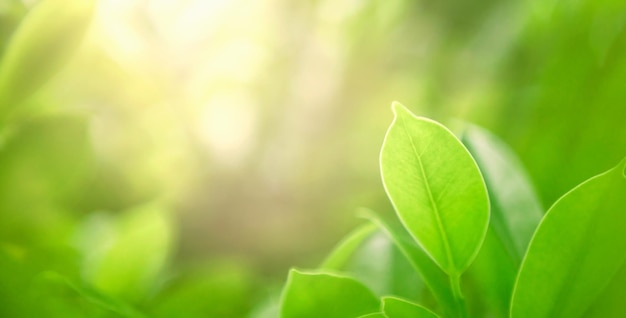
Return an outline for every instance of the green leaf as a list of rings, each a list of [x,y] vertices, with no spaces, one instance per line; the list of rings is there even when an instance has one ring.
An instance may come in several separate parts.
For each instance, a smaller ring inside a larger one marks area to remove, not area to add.
[[[512,302],[511,317],[579,317],[583,316],[606,317],[619,317],[626,311],[626,304],[623,300],[623,284],[626,280],[626,240],[624,236],[626,225],[626,160],[623,160],[618,166],[581,184],[560,198],[548,211],[533,237],[518,276]]]
[[[320,267],[320,269],[327,270],[341,270],[345,265],[353,254],[363,242],[367,238],[377,229],[373,224],[367,224],[360,227],[347,235],[347,237],[339,243],[325,260]]]
[[[379,230],[377,226],[369,222],[352,232],[338,245],[321,266],[319,270],[340,271],[357,279],[369,288],[375,295],[380,296],[391,294],[412,299],[421,297],[424,290],[424,284],[407,259],[386,234]]]
[[[490,227],[485,238],[483,245],[477,257],[464,275],[474,292],[467,294],[468,307],[475,309],[471,316],[490,317],[508,317],[510,308],[510,300],[519,266],[512,261],[501,242],[491,227]]]
[[[488,190],[491,203],[491,216],[490,225],[493,229],[514,262],[519,265],[525,253],[530,240],[543,215],[543,209],[519,159],[507,145],[492,134],[485,130],[475,126],[469,126],[463,134],[463,141],[481,169]]]
[[[272,318],[279,317],[280,307],[280,294],[275,295],[271,293],[268,297],[259,303],[250,311],[249,318]]]
[[[46,0],[41,2],[29,12],[13,35],[0,64],[0,118],[3,118],[6,113],[34,92],[50,78],[69,58],[79,45],[89,25],[95,6],[95,0],[68,1],[60,0]]]
[[[415,116],[403,106],[398,103],[393,103],[395,118],[387,132],[381,153],[381,170],[383,182],[388,195],[401,220],[410,233],[441,268],[452,276],[459,276],[470,264],[477,254],[486,233],[489,219],[489,202],[486,189],[479,170],[470,154],[456,137],[446,128],[440,124],[428,119]]]
[[[371,313],[366,315],[360,316],[357,318],[388,318],[387,316],[382,313]]]
[[[450,288],[448,277],[420,247],[402,225],[394,218],[384,220],[375,214],[368,211],[363,215],[389,235],[396,245],[406,257],[417,272],[418,272],[424,283],[432,293],[438,304],[442,315],[448,317],[453,317],[457,315],[463,304],[457,303]]]
[[[83,226],[79,241],[85,257],[83,268],[87,280],[99,289],[110,294],[127,300],[136,301],[146,296],[155,286],[156,281],[168,260],[174,235],[167,208],[158,202],[152,202],[123,212],[114,219],[107,218],[105,214],[96,214]]]
[[[214,256],[206,264],[200,263],[179,271],[176,276],[169,279],[154,297],[150,297],[149,303],[142,302],[144,308],[150,308],[151,317],[160,318],[199,317],[254,317],[258,318],[265,317],[278,317],[278,301],[280,297],[280,290],[273,294],[270,302],[265,303],[267,311],[262,317],[260,312],[252,316],[251,309],[251,302],[258,294],[255,290],[257,278],[246,264],[232,260],[219,258]]]
[[[60,285],[64,285],[72,289],[90,303],[108,311],[116,313],[123,317],[134,317],[136,318],[143,317],[145,316],[129,305],[113,297],[103,293],[97,290],[92,287],[80,282],[74,282],[68,278],[60,274],[53,272],[45,272],[40,274],[39,279],[51,283],[55,282]]]
[[[11,131],[0,147],[0,227],[0,240],[29,245],[35,243],[49,245],[56,243],[65,244],[69,234],[67,230],[74,218],[67,213],[68,209],[75,211],[76,202],[82,200],[89,185],[88,180],[94,171],[95,165],[94,155],[89,134],[89,120],[81,116],[57,116],[51,117],[44,116],[22,121],[17,129]]]
[[[334,274],[318,272],[303,272],[291,269],[288,280],[282,295],[281,318],[316,318],[320,317],[335,318],[356,317],[378,311],[380,303],[376,296],[361,283],[351,278]]]
[[[484,308],[482,315],[491,315],[495,317],[507,317],[510,309],[510,301],[518,269],[532,235],[543,214],[541,206],[520,161],[511,149],[503,142],[487,131],[478,127],[470,125],[464,132],[462,140],[475,159],[483,174],[490,198],[491,208],[491,215],[489,228],[482,247],[477,257],[467,272],[481,297],[470,297],[469,301],[476,301],[485,303],[475,307]]]
[[[428,309],[424,307],[402,299],[395,297],[382,297],[382,310],[385,315],[389,318],[437,318],[438,316],[434,313]]]
[[[353,256],[342,271],[357,279],[363,283],[373,292],[380,297],[384,295],[395,295],[411,299],[417,299],[422,297],[425,290],[424,283],[407,259],[388,236],[381,231],[378,231],[365,240],[360,248],[356,250]]]

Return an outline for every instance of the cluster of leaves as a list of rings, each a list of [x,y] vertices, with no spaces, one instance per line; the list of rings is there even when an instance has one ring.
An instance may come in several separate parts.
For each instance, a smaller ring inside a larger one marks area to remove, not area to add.
[[[343,240],[319,268],[313,271],[292,270],[283,291],[279,312],[282,317],[471,317],[615,317],[626,312],[622,287],[626,277],[626,241],[622,232],[626,225],[626,159],[610,170],[584,182],[564,195],[544,214],[518,159],[503,143],[484,130],[471,126],[464,130],[460,140],[447,128],[429,119],[417,117],[400,104],[393,103],[395,118],[388,131],[381,151],[380,164],[385,189],[398,218],[383,218],[371,212],[363,214],[370,221]]]

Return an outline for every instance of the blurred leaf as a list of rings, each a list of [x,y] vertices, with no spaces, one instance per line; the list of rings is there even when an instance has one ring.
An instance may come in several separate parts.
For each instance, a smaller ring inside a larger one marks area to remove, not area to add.
[[[4,119],[8,112],[12,111],[17,105],[34,92],[54,74],[69,58],[79,45],[89,25],[95,5],[95,0],[66,1],[62,0],[43,0],[33,9],[29,12],[13,35],[10,43],[0,63],[0,119]]]
[[[136,301],[146,296],[155,286],[170,253],[173,239],[173,234],[171,220],[165,207],[157,201],[131,209],[120,214],[114,219],[110,219],[103,215],[95,215],[83,226],[79,242],[85,255],[84,273],[88,280],[95,286],[103,291],[127,300]]]
[[[0,32],[0,59],[5,50],[5,46],[8,44],[8,40],[15,29],[26,12],[25,4],[18,0],[5,0],[0,3],[0,30],[3,32]]]
[[[482,172],[489,194],[491,206],[491,218],[489,228],[482,247],[475,261],[467,271],[481,296],[480,299],[486,303],[488,313],[499,317],[507,317],[510,309],[510,300],[518,269],[531,237],[543,214],[541,206],[519,160],[508,146],[487,131],[475,126],[470,126],[464,131],[462,140],[475,159]],[[469,297],[475,300],[480,297]]]
[[[196,268],[187,268],[179,275],[170,280],[164,287],[149,303],[150,312],[153,317],[168,318],[191,317],[243,317],[250,310],[254,292],[256,288],[253,272],[242,263],[232,260],[213,260],[208,263],[200,265]]]
[[[103,294],[77,281],[57,272],[56,269],[63,270],[69,270],[64,266],[58,266],[67,259],[57,260],[54,254],[44,251],[33,251],[21,250],[16,247],[1,246],[0,251],[0,316],[7,317],[142,317],[139,313],[127,305],[113,298]],[[45,268],[54,268],[49,271]],[[28,255],[35,252],[33,256]]]
[[[0,172],[3,176],[0,186],[10,188],[13,194],[17,193],[21,196],[38,197],[49,195],[54,199],[61,202],[66,201],[78,190],[86,178],[93,163],[93,152],[88,133],[88,123],[86,118],[81,116],[57,116],[34,118],[26,121],[9,135],[0,149]]]
[[[350,233],[331,253],[323,263],[319,270],[339,271],[349,274],[363,283],[378,296],[391,294],[409,298],[420,298],[423,290],[423,284],[410,264],[387,236],[379,231],[373,223],[367,223]]]
[[[395,297],[382,297],[382,310],[385,315],[389,318],[437,318],[438,316],[431,311],[424,307],[402,299]]]
[[[420,247],[402,225],[394,217],[388,220],[384,220],[373,213],[365,213],[365,217],[375,224],[388,235],[402,252],[421,277],[424,283],[432,293],[438,303],[438,308],[442,315],[451,317],[456,316],[460,305],[456,302],[449,285],[448,277]]]
[[[315,272],[303,272],[292,269],[283,293],[281,305],[281,318],[317,318],[321,317],[336,318],[354,317],[377,311],[380,304],[378,299],[361,283],[351,278],[334,274]]]
[[[583,0],[575,2],[561,1],[555,2],[549,19],[540,20],[528,15],[521,34],[513,39],[514,43],[506,57],[506,62],[498,68],[499,76],[494,79],[494,93],[504,98],[495,100],[486,112],[499,108],[493,131],[510,145],[519,155],[536,184],[538,193],[544,204],[551,204],[563,194],[597,171],[597,167],[609,167],[622,158],[626,152],[626,132],[623,128],[626,94],[623,84],[626,80],[626,60],[622,58],[626,53],[626,2],[618,0]],[[558,31],[559,37],[553,36]]]
[[[373,224],[366,224],[353,231],[352,233],[348,234],[346,238],[337,245],[320,266],[320,269],[325,270],[341,270],[355,251],[360,247],[364,240],[374,232],[376,228]]]
[[[608,54],[623,31],[626,24],[626,17],[624,4],[619,1],[605,1],[604,5],[597,5],[590,27],[589,42],[590,47],[595,55],[596,59],[600,65],[604,64]]]
[[[623,283],[626,279],[626,240],[624,240],[624,229],[626,225],[626,158],[616,167],[584,182],[560,198],[549,210],[543,219],[533,237],[518,276],[512,301],[511,317],[577,317],[581,316],[602,317],[619,317],[626,311],[626,304],[623,300]]]
[[[265,301],[260,303],[253,309],[248,317],[251,318],[272,318],[279,317],[280,307],[280,295],[276,296],[277,295],[272,295]]]
[[[26,244],[45,244],[49,245],[60,242],[66,243],[70,232],[69,228],[73,223],[68,211],[83,194],[85,184],[94,167],[94,157],[89,138],[87,121],[84,117],[76,116],[49,117],[31,118],[7,135],[3,145],[0,150],[0,212],[3,220],[0,224],[0,237],[15,243]]]
[[[64,290],[66,295],[73,291],[82,297],[79,301],[83,302],[85,301],[90,305],[100,311],[104,310],[109,313],[106,317],[114,313],[123,317],[134,318],[140,318],[145,316],[127,304],[121,301],[103,293],[85,284],[73,282],[69,279],[57,273],[48,271],[39,274],[37,278],[39,282],[37,286],[41,287],[45,290],[44,284],[50,287],[56,286],[57,293]],[[40,297],[45,297],[48,301],[55,302],[54,294],[44,294]],[[68,315],[68,308],[62,307],[64,310],[58,310],[58,314]],[[70,303],[68,298],[68,306],[77,307],[73,303],[77,301],[74,296],[75,301]],[[57,303],[63,300],[58,295]],[[99,316],[103,316],[102,312]]]
[[[485,130],[474,126],[469,126],[463,134],[463,141],[475,159],[482,172],[489,194],[491,206],[491,220],[490,224],[515,264],[519,264],[527,249],[528,244],[543,215],[543,210],[520,161],[511,149],[495,136]]]
[[[32,305],[32,293],[27,287],[32,276],[27,265],[17,260],[22,257],[24,251],[15,247],[8,248],[3,245],[0,249],[0,316],[5,317],[18,317],[25,314],[31,314],[28,316],[35,316],[38,307]]]
[[[398,215],[411,234],[440,267],[451,276],[458,277],[471,263],[477,254],[485,236],[489,218],[489,203],[485,186],[477,166],[469,153],[455,136],[445,127],[431,120],[414,116],[411,112],[399,103],[393,103],[395,117],[387,133],[381,152],[381,172],[386,191]]]
[[[360,248],[356,250],[349,262],[341,270],[363,283],[376,295],[380,297],[386,295],[394,295],[411,299],[421,299],[424,295],[424,284],[416,271],[387,235],[380,230],[378,231],[365,240]]]
[[[466,294],[466,299],[471,310],[474,316],[508,317],[510,309],[510,300],[519,266],[513,262],[503,246],[501,241],[496,235],[492,227],[490,227],[485,238],[483,245],[476,259],[465,274],[466,282],[471,286],[472,290]]]

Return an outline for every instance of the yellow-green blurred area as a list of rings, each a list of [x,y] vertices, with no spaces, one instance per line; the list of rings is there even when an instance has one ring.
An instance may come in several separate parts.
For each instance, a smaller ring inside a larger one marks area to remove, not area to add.
[[[360,206],[391,214],[379,177],[378,156],[383,137],[392,116],[389,106],[393,100],[401,101],[416,113],[452,125],[459,120],[476,123],[496,133],[519,154],[546,207],[578,183],[609,168],[626,155],[626,2],[615,0],[548,1],[288,0],[233,1],[215,0],[0,0],[0,295],[0,317],[52,316],[57,317],[262,317],[255,306],[275,296],[290,266],[315,267],[338,238],[362,221],[354,216]]]

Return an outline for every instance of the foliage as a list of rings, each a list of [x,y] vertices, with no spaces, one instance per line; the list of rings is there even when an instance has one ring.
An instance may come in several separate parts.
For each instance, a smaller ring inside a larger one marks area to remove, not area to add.
[[[291,1],[233,1],[0,0],[0,317],[279,317],[280,285],[288,265],[311,268],[339,235],[359,222],[348,212],[363,204],[379,212],[361,211],[366,223],[353,232],[314,270],[294,270],[291,281],[318,287],[316,279],[357,292],[362,307],[341,309],[361,316],[362,309],[377,311],[366,317],[425,316],[577,316],[621,316],[624,282],[622,229],[623,165],[576,187],[544,214],[546,208],[568,189],[618,161],[626,151],[626,131],[623,127],[626,73],[626,2],[617,0],[564,2],[518,1]],[[411,102],[415,112],[439,120],[456,117],[479,124],[494,133],[466,124],[456,137],[434,121],[415,117],[398,104],[394,107],[398,117],[385,143],[382,171],[385,187],[380,187],[376,156],[385,128],[386,103],[394,97]],[[333,315],[309,303],[302,308],[301,298],[334,303],[333,293],[301,293],[287,314],[301,310],[309,314]]]
[[[323,308],[323,317],[354,317],[371,309],[365,317],[496,317],[598,317],[617,316],[626,310],[621,300],[626,260],[622,230],[626,225],[626,159],[607,172],[590,179],[564,195],[542,216],[533,191],[512,152],[492,135],[471,125],[459,140],[445,127],[431,120],[415,116],[402,105],[393,103],[394,118],[381,149],[381,172],[384,185],[396,211],[398,220],[385,221],[371,212],[366,215],[380,232],[385,233],[411,264],[423,283],[425,291],[409,300],[401,300],[392,290],[376,301],[364,281],[359,282],[360,269],[343,265],[359,251],[357,245],[376,233],[369,224],[357,230],[335,249],[322,268],[333,264],[334,274],[292,271],[283,291],[281,318],[305,317],[304,313],[311,313],[311,317],[322,316],[318,308]],[[401,280],[411,276],[390,266],[375,275]],[[370,249],[369,263],[385,262],[385,253]],[[432,296],[436,302],[428,309],[416,303],[429,304]],[[367,301],[350,301],[357,294],[362,295]],[[492,199],[490,211],[485,184]]]

